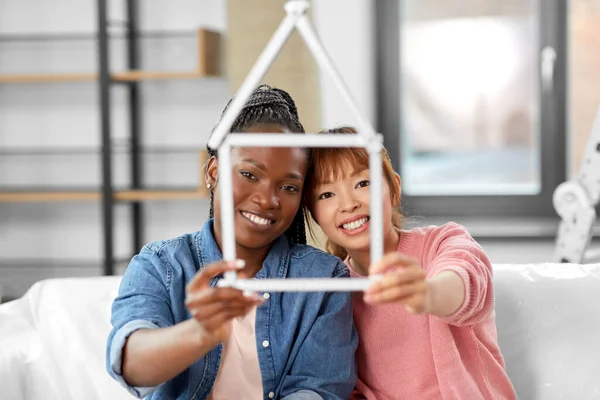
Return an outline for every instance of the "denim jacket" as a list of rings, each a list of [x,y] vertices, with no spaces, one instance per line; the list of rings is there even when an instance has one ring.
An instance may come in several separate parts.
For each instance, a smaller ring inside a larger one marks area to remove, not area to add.
[[[351,295],[343,292],[323,293],[284,292],[271,294],[268,300],[256,310],[255,328],[259,365],[261,373],[264,399],[348,399],[356,382],[355,352],[358,340],[353,321]],[[110,374],[133,394],[140,398],[149,395],[148,399],[206,399],[210,393],[220,364],[222,345],[218,345],[175,378],[156,387],[133,387],[127,384],[122,375],[122,353],[127,338],[137,329],[167,327],[192,318],[184,304],[186,286],[197,272],[208,264],[223,259],[212,233],[212,219],[199,232],[164,241],[147,244],[131,261],[122,279],[118,295],[113,304],[111,321],[113,328],[107,341],[107,368]],[[339,259],[307,245],[293,245],[282,235],[273,244],[255,279],[277,278],[348,277],[348,270]],[[214,286],[219,278],[214,278],[210,284]]]

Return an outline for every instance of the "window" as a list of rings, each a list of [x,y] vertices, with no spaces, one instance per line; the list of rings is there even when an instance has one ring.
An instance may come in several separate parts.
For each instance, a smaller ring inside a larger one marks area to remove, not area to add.
[[[491,0],[377,0],[379,130],[384,134],[386,145],[402,178],[404,207],[409,213],[427,216],[512,216],[553,217],[552,194],[557,185],[565,180],[565,145],[566,1],[507,0],[502,2]]]

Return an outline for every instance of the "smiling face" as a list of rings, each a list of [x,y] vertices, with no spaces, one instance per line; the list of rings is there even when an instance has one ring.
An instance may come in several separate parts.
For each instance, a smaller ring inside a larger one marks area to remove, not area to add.
[[[334,179],[333,174],[327,178],[322,179],[320,183],[311,188],[310,201],[310,210],[313,217],[330,241],[346,249],[347,252],[368,252],[370,243],[370,196],[369,192],[370,179],[369,169],[353,169],[351,165],[347,163],[340,166],[341,175]],[[389,232],[393,232],[394,228],[392,221],[392,204],[390,190],[387,180],[383,179],[383,208],[384,236]]]
[[[327,251],[343,259],[349,254],[354,258],[358,256],[357,252],[369,253],[370,203],[369,153],[363,148],[315,148],[312,153],[311,167],[308,173],[305,194],[305,203],[308,210],[328,238],[326,246]],[[397,246],[397,231],[401,225],[401,214],[399,208],[401,189],[400,177],[394,171],[387,152],[382,151],[383,191],[382,196],[384,239],[384,251],[393,251]],[[330,134],[356,134],[355,130],[349,126],[323,132]]]
[[[234,148],[231,153],[232,169],[235,235],[239,253],[267,249],[275,239],[285,233],[292,223],[298,211],[302,198],[302,192],[308,164],[306,150],[301,148],[280,148],[258,147],[256,148]],[[214,199],[215,229],[217,239],[220,244],[221,215],[219,190],[216,190]],[[244,132],[281,133],[285,130],[276,125],[258,125],[250,128]],[[209,183],[217,183],[218,169],[218,161],[212,158],[207,169]]]

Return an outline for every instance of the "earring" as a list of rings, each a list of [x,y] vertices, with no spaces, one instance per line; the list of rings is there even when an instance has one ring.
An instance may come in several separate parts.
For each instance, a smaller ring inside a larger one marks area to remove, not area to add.
[[[206,189],[211,189],[212,185],[209,183],[207,183],[206,187],[208,188]]]

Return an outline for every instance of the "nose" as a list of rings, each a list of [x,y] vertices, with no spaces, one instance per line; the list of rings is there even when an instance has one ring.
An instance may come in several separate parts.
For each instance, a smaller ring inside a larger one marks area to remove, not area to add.
[[[277,189],[271,185],[262,185],[256,189],[256,190],[251,196],[251,201],[258,205],[262,209],[275,209],[280,207],[280,199],[277,193]]]
[[[361,205],[360,201],[353,196],[342,192],[338,195],[339,207],[340,211],[349,213],[354,211],[360,207]]]

